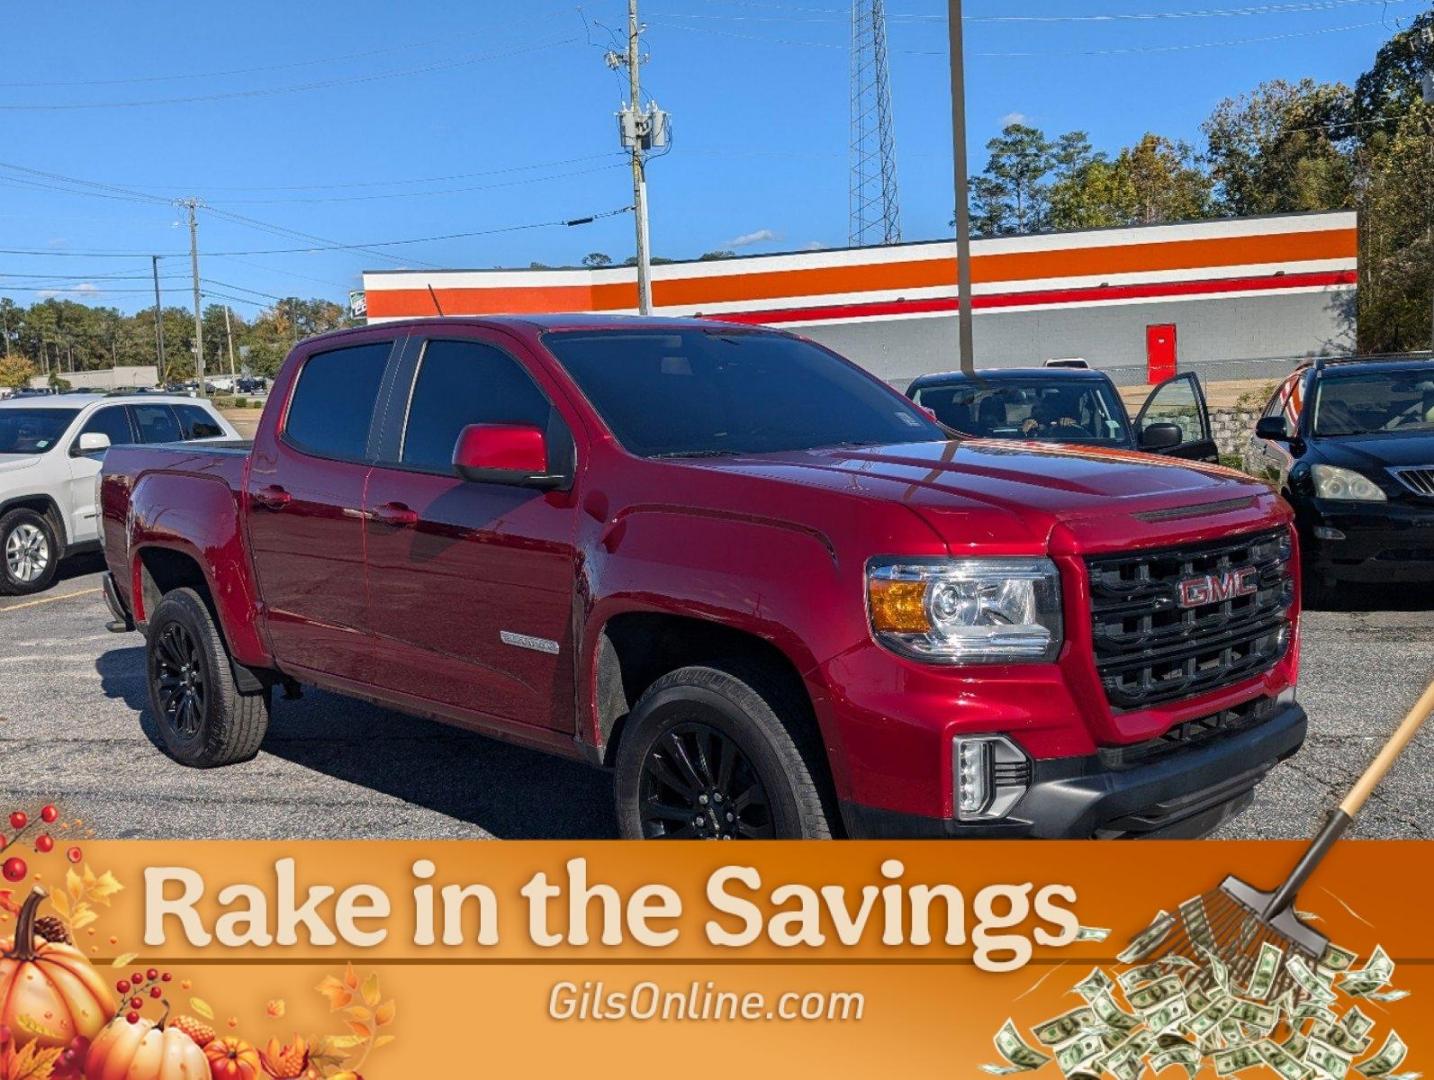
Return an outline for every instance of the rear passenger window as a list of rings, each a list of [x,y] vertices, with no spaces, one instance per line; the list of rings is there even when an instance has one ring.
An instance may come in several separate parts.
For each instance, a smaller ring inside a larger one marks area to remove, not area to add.
[[[408,416],[401,459],[403,465],[450,472],[458,435],[466,425],[482,423],[521,423],[547,428],[552,407],[523,368],[507,354],[492,346],[475,342],[429,341],[424,350]]]
[[[304,363],[291,401],[285,426],[285,436],[297,446],[318,456],[359,461],[366,457],[369,430],[383,375],[392,347],[392,342],[379,342],[315,354]]]
[[[185,440],[207,439],[223,437],[225,433],[213,416],[200,407],[192,405],[177,405],[175,409]]]
[[[148,444],[177,442],[182,441],[181,430],[172,410],[168,405],[159,404],[133,405],[133,414],[139,430],[140,442]]]

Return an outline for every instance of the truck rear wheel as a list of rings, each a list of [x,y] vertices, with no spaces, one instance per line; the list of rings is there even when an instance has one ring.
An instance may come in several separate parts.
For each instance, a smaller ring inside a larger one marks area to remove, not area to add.
[[[224,642],[206,604],[194,590],[182,587],[166,594],[153,612],[147,627],[147,673],[150,701],[165,749],[177,761],[193,767],[213,767],[245,761],[256,754],[267,730],[269,715],[268,690],[242,694],[237,687]]]
[[[773,707],[783,699],[755,673],[735,674],[715,667],[681,667],[661,677],[642,695],[629,718],[617,750],[615,788],[619,833],[627,839],[798,839],[830,837],[830,826],[813,763]]]
[[[54,581],[61,555],[60,545],[53,522],[44,515],[28,508],[18,508],[0,516],[0,595],[24,595],[42,591]]]

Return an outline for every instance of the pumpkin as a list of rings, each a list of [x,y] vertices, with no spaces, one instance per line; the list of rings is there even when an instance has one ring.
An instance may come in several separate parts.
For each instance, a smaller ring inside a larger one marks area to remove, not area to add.
[[[16,1049],[34,1040],[41,1048],[66,1047],[77,1037],[93,1040],[115,1011],[115,1002],[109,989],[78,948],[67,944],[49,941],[35,933],[37,909],[47,893],[37,886],[22,906],[13,940],[0,942],[0,1027],[8,1027]]]
[[[229,1036],[215,1039],[206,1045],[203,1052],[207,1056],[213,1080],[255,1080],[263,1077],[258,1050],[237,1037]]]
[[[181,1028],[143,1019],[131,1024],[126,1017],[118,1017],[107,1025],[90,1046],[84,1073],[86,1080],[210,1080],[210,1066],[204,1052]]]

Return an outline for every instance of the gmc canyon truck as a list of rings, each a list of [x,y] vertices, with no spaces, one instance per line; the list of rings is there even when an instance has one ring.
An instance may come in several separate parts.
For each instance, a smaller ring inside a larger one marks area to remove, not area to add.
[[[253,442],[111,449],[100,481],[112,630],[143,629],[151,707],[168,753],[188,766],[217,766],[253,757],[265,736],[273,689],[310,685],[613,769],[620,834],[628,838],[1201,836],[1246,806],[1268,771],[1302,746],[1307,720],[1297,700],[1299,570],[1290,510],[1267,485],[1232,472],[1120,450],[951,438],[923,410],[859,367],[796,335],[711,322],[586,316],[399,321],[303,341],[279,373]]]

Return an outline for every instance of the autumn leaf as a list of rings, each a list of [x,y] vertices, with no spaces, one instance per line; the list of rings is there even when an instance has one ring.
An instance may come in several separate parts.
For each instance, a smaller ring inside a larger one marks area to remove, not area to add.
[[[53,893],[50,897],[51,904],[63,920],[68,921],[71,914],[70,902],[66,893]]]
[[[354,1006],[345,1010],[345,1015],[351,1020],[366,1024],[372,1021],[373,1017],[369,1009],[363,1006]]]
[[[344,975],[344,985],[351,989],[357,989],[359,986],[359,979],[351,962],[346,967]]]
[[[190,1007],[195,1013],[204,1019],[212,1021],[215,1017],[215,1013],[211,1005],[203,999],[195,997],[190,999]]]
[[[333,976],[327,976],[316,989],[322,995],[329,1001],[331,1011],[336,1011],[349,1005],[353,999],[352,991],[341,981]]]
[[[128,967],[136,958],[137,954],[132,952],[119,955],[111,962],[111,966],[118,968]]]
[[[123,885],[114,876],[109,870],[95,877],[86,864],[85,871],[85,879],[87,896],[90,900],[101,903],[107,906],[114,895],[123,889]]]
[[[266,1012],[269,1017],[277,1019],[283,1017],[286,1012],[286,1003],[284,999],[275,999],[269,1001],[266,1006]]]
[[[66,871],[66,890],[71,900],[77,903],[84,898],[84,883],[79,873],[72,868]]]
[[[4,1080],[49,1080],[53,1075],[55,1067],[63,1051],[63,1047],[40,1048],[38,1043],[32,1042],[11,1055],[4,1076]]]
[[[373,1044],[374,1049],[380,1048],[394,1041],[396,1036],[389,1034],[377,1036]]]
[[[372,1029],[367,1025],[356,1020],[350,1020],[346,1022],[349,1029],[362,1040],[368,1040],[372,1035]]]
[[[336,1060],[343,1055],[334,1052],[350,1050],[362,1044],[366,1039],[356,1035],[344,1035],[340,1036],[331,1036],[325,1039],[319,1056],[333,1057]]]
[[[362,994],[364,1002],[371,1007],[377,1005],[381,999],[381,995],[379,979],[377,973],[371,973],[362,982]]]
[[[390,999],[379,1006],[376,1010],[374,1016],[375,1021],[380,1027],[385,1026],[393,1022],[396,1012],[396,1004],[394,1000]]]

